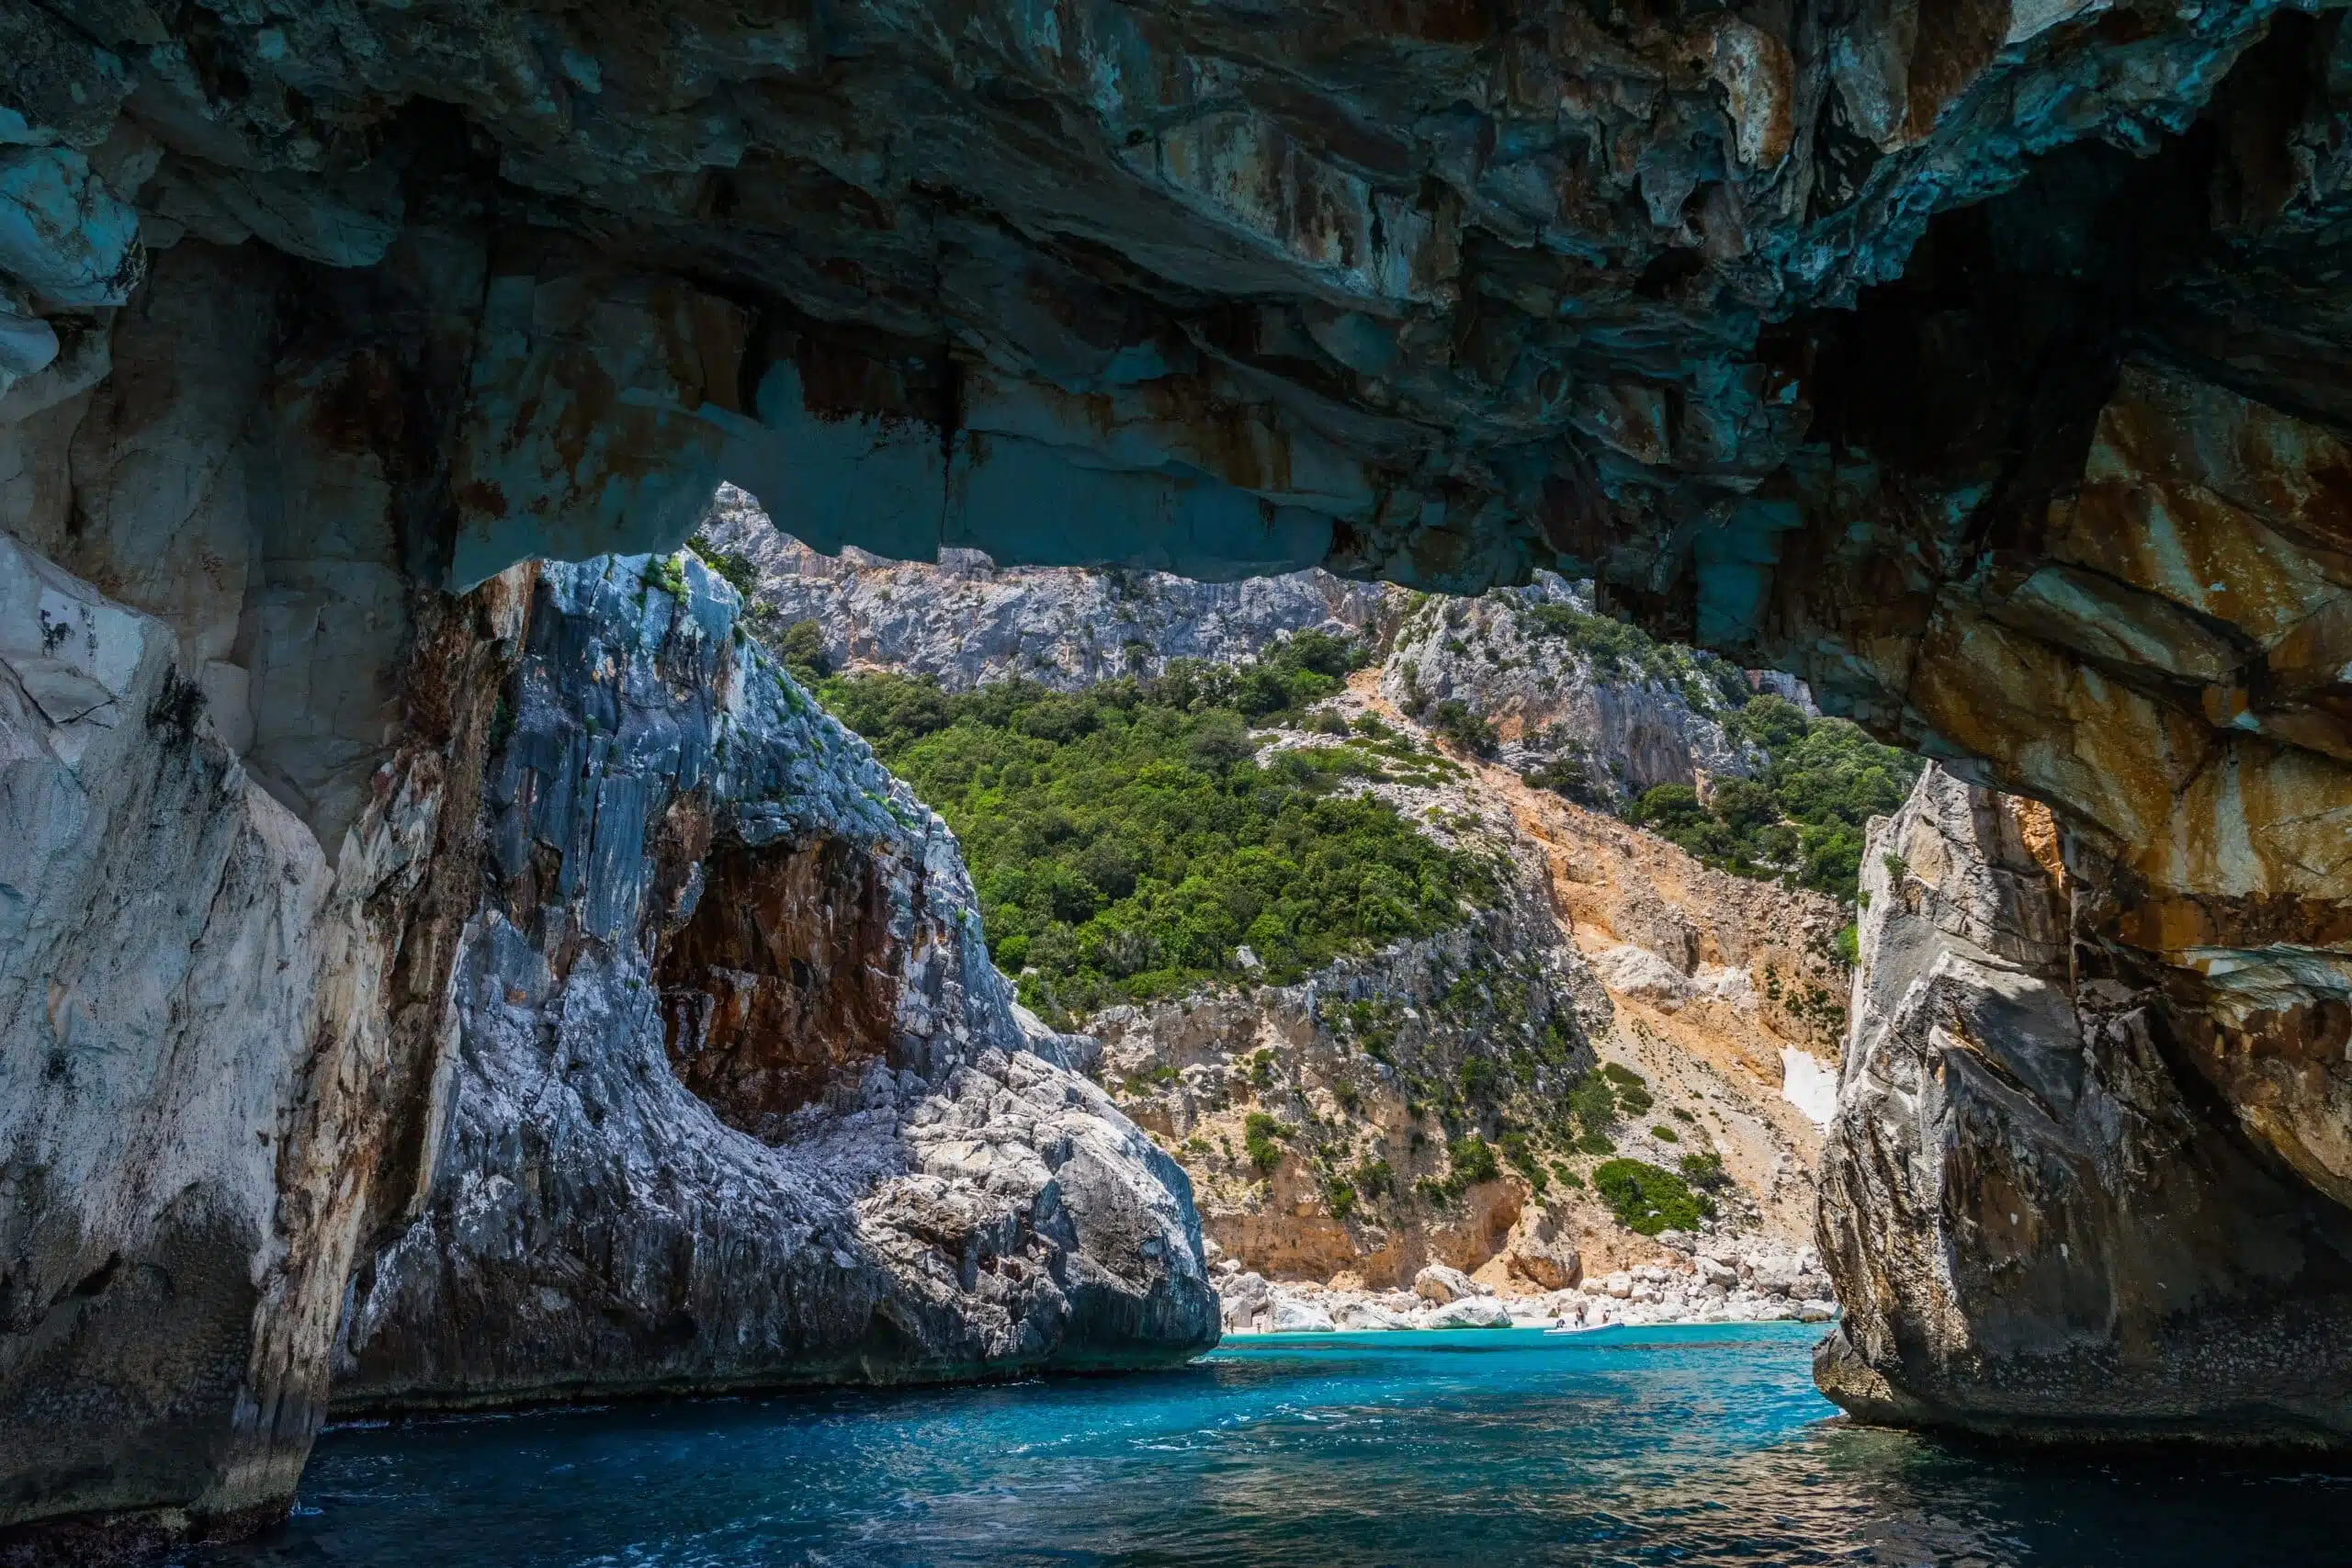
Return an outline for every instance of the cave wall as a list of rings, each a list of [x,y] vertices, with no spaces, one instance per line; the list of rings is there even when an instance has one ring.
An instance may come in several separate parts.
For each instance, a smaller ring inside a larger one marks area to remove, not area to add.
[[[838,1071],[857,1063],[890,1061],[899,976],[888,960],[892,943],[888,893],[874,863],[848,841],[822,838],[782,852],[733,851],[707,861],[703,890],[693,917],[665,943],[653,977],[662,995],[666,1050],[681,1079],[731,1125],[755,1131],[815,1100]]]
[[[2052,808],[2079,851],[2071,963],[2143,1009],[2166,1072],[2296,1197],[2341,1205],[2352,1171],[2341,1060],[2352,1017],[2352,575],[2345,519],[2351,317],[2332,259],[2346,212],[2352,38],[2334,5],[1785,0],[1240,11],[1134,0],[1081,6],[401,3],[296,8],[0,0],[0,512],[21,570],[121,651],[86,669],[11,626],[7,807],[40,850],[0,898],[8,1107],[5,1376],[37,1392],[60,1335],[156,1286],[173,1194],[85,1173],[34,1202],[34,1174],[170,1086],[175,1039],[251,1090],[243,1120],[187,1105],[209,1218],[251,1266],[206,1284],[209,1323],[259,1295],[225,1449],[154,1482],[150,1498],[222,1516],[282,1495],[311,1423],[344,1258],[421,1203],[448,985],[480,894],[477,803],[528,558],[674,545],[719,477],[742,481],[799,537],[915,557],[967,545],[1008,561],[1128,563],[1216,578],[1307,565],[1460,590],[1550,569],[1587,576],[1652,629],[1804,674],[1826,705]],[[78,1012],[51,980],[152,949],[130,894],[183,902],[267,872],[293,892],[251,900],[219,949],[286,952],[257,1016],[302,1020],[298,1054],[119,987]],[[86,1015],[163,1076],[41,1076]],[[114,834],[92,825],[147,791],[208,805]],[[72,1506],[39,1479],[7,1495],[17,1520]],[[153,887],[107,857],[130,843],[169,874]]]
[[[2251,1096],[2222,1093],[2164,1000],[2080,961],[2106,893],[2082,876],[2096,853],[2062,835],[2044,807],[1929,769],[1901,812],[1874,825],[1863,870],[1861,953],[1837,1116],[1825,1145],[1818,1240],[1840,1288],[1843,1320],[1816,1352],[1816,1377],[1832,1398],[1864,1419],[1959,1427],[1991,1437],[2178,1438],[2256,1444],[2336,1445],[2352,1432],[2352,1218],[2327,1185],[2285,1157]],[[2346,1101],[2323,1094],[2301,1107],[2340,1130]]]

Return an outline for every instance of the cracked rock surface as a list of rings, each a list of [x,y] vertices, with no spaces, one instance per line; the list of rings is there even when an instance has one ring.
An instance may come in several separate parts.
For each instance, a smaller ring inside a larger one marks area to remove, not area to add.
[[[1186,1178],[1076,1069],[1095,1046],[1020,1013],[982,945],[976,899],[948,829],[736,631],[733,592],[689,558],[664,585],[649,558],[541,568],[487,804],[496,889],[468,926],[453,975],[453,1053],[433,1094],[446,1126],[425,1156],[432,1188],[421,1212],[359,1263],[335,1361],[339,1404],[457,1407],[538,1397],[840,1380],[905,1381],[1053,1367],[1171,1363],[1215,1341],[1216,1312]],[[762,874],[832,876],[815,898],[766,897]],[[743,938],[691,940],[714,919]]]
[[[66,1358],[149,1381],[153,1396],[80,1400],[85,1430],[209,1434],[51,1473],[72,1438],[0,1462],[0,1517],[148,1508],[213,1519],[281,1505],[316,1419],[351,1250],[422,1216],[447,987],[481,953],[479,805],[524,605],[516,563],[670,547],[731,478],[805,542],[915,558],[970,547],[1005,565],[1106,562],[1220,580],[1310,567],[1459,591],[1555,570],[1666,637],[1803,677],[1822,705],[2052,810],[2071,878],[2072,964],[2146,1027],[2148,1102],[2196,1102],[2292,1211],[2340,1216],[2352,1194],[2343,1062],[2352,1041],[2352,327],[2337,253],[2352,201],[2352,33],[2328,0],[1785,0],[1258,7],[1114,0],[1086,6],[351,0],[308,6],[0,0],[0,530],[75,582],[62,596],[141,616],[136,679],[8,636],[11,872],[1,905],[3,1387],[47,1410]],[[241,1264],[213,1278],[220,1345],[131,1368],[104,1303],[144,1288],[186,1174]],[[185,969],[199,910],[271,908],[297,889],[258,1008],[300,1025],[247,1048],[201,1021],[252,960]],[[751,972],[702,1022],[817,1016],[871,1042],[888,1015],[853,975],[790,996]],[[721,1054],[707,1081],[755,1138],[816,1068]],[[624,855],[591,837],[582,931],[611,943]],[[200,1063],[270,1079],[232,1116],[172,1089]],[[780,914],[842,883],[823,855],[756,885]],[[2198,1220],[2132,1205],[2097,1224],[2194,1251]],[[1949,1396],[1874,1406],[1901,1419],[1965,1409],[1970,1362],[1941,1360]],[[84,1147],[153,1100],[156,1134]],[[2019,1313],[2065,1323],[2078,1279]],[[218,907],[226,866],[273,893]],[[2324,1288],[2310,1270],[2276,1276],[2287,1304]],[[1901,1183],[1851,1188],[1860,1225]]]
[[[2178,1075],[2160,1015],[2143,997],[2070,957],[2071,927],[2094,892],[2070,874],[2045,808],[1928,770],[1900,814],[1877,822],[1865,860],[1861,954],[1838,1111],[1824,1150],[1819,1244],[1847,1316],[1815,1354],[1820,1386],[1863,1418],[1952,1425],[2005,1437],[2195,1436],[2237,1441],[2338,1443],[2352,1432],[2351,1217],[2264,1153],[2259,1127]]]

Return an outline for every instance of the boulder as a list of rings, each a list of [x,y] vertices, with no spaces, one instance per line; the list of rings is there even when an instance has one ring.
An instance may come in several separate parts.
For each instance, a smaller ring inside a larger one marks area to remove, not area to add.
[[[1414,1288],[1416,1294],[1425,1300],[1442,1305],[1473,1297],[1493,1295],[1493,1288],[1473,1279],[1462,1271],[1442,1263],[1430,1263],[1419,1269],[1415,1276]]]
[[[1431,1329],[1508,1328],[1513,1326],[1511,1314],[1501,1302],[1491,1297],[1473,1297],[1457,1300],[1440,1307],[1422,1320],[1420,1326]]]
[[[1577,1285],[1582,1274],[1580,1257],[1557,1218],[1548,1209],[1533,1206],[1524,1209],[1505,1241],[1504,1257],[1510,1273],[1545,1292],[1562,1290]]]
[[[1272,1309],[1272,1329],[1276,1332],[1333,1332],[1337,1326],[1329,1312],[1319,1304],[1294,1298],[1279,1297],[1274,1300]]]
[[[1334,1314],[1335,1320],[1340,1328],[1351,1332],[1401,1330],[1417,1326],[1411,1317],[1374,1303],[1359,1301],[1348,1303]]]

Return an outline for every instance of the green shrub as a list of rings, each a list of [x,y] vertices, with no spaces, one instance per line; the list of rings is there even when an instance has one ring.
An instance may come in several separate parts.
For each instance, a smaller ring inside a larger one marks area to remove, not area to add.
[[[1626,809],[1627,820],[1659,834],[1712,864],[1744,875],[1781,878],[1855,903],[1864,825],[1871,816],[1893,813],[1908,794],[1923,764],[1918,757],[1872,742],[1857,726],[1837,719],[1812,720],[1786,700],[1764,694],[1754,697],[1727,722],[1726,728],[1766,748],[1770,762],[1761,777],[1717,782],[1704,804],[1688,786],[1667,784],[1647,791]]]
[[[1352,1184],[1344,1178],[1334,1177],[1327,1179],[1322,1186],[1327,1205],[1334,1218],[1344,1221],[1355,1211],[1358,1203],[1358,1193]]]
[[[1475,756],[1490,756],[1498,749],[1499,738],[1494,726],[1461,699],[1448,698],[1438,703],[1426,713],[1426,723],[1441,736]]]
[[[1464,1059],[1458,1068],[1457,1078],[1464,1099],[1475,1105],[1492,1102],[1498,1091],[1506,1088],[1501,1071],[1494,1062],[1483,1056],[1471,1056]]]
[[[1692,786],[1668,783],[1652,787],[1635,800],[1626,813],[1626,819],[1635,826],[1646,828],[1671,840],[1710,823],[1711,818]]]
[[[1661,1124],[1652,1126],[1650,1130],[1652,1136],[1661,1142],[1671,1144],[1679,1142],[1679,1134],[1672,1127]]]
[[[1580,1134],[1576,1141],[1577,1151],[1589,1156],[1604,1156],[1614,1152],[1615,1145],[1606,1133],[1598,1131],[1589,1131]]]
[[[1571,1167],[1563,1162],[1554,1164],[1552,1170],[1555,1179],[1565,1189],[1580,1190],[1585,1186],[1584,1179]]]
[[[1618,1105],[1623,1111],[1637,1116],[1646,1112],[1654,1106],[1654,1098],[1641,1075],[1620,1064],[1611,1063],[1603,1066],[1600,1071],[1614,1085],[1613,1093]]]
[[[1813,724],[1802,708],[1783,698],[1769,694],[1760,694],[1752,698],[1726,725],[1726,728],[1764,747],[1768,751],[1778,753],[1804,739]]]
[[[1608,1161],[1593,1169],[1591,1179],[1595,1190],[1609,1204],[1619,1224],[1639,1235],[1655,1235],[1667,1229],[1693,1230],[1701,1219],[1715,1212],[1712,1199],[1692,1191],[1682,1177],[1645,1162],[1623,1158]]]
[[[1617,1100],[1615,1093],[1603,1073],[1587,1073],[1578,1078],[1569,1090],[1566,1100],[1568,1114],[1586,1135],[1604,1135],[1617,1118]]]
[[[735,589],[748,605],[757,603],[758,573],[755,564],[744,554],[721,548],[698,532],[690,542],[690,547],[712,571]]]
[[[1503,1157],[1522,1173],[1535,1196],[1543,1196],[1550,1184],[1550,1176],[1544,1162],[1532,1149],[1525,1134],[1514,1131],[1502,1134],[1496,1142]]]
[[[1235,950],[1247,943],[1263,963],[1257,979],[1288,985],[1339,956],[1448,929],[1497,896],[1495,872],[1476,856],[1440,847],[1376,799],[1336,793],[1345,777],[1385,776],[1396,741],[1372,738],[1256,760],[1248,717],[1294,712],[1338,689],[1332,669],[1357,656],[1332,639],[1301,636],[1253,665],[1227,669],[1179,660],[1152,680],[1118,679],[1070,694],[1013,681],[951,695],[931,682],[889,673],[825,680],[817,694],[957,831],[979,893],[986,930],[1000,951],[1019,953],[1023,999],[1062,1021],[1118,1000],[1174,994],[1234,973]]]
[[[815,686],[831,674],[831,666],[821,627],[811,618],[790,623],[777,637],[775,643],[776,656],[791,674],[805,686]]]
[[[1287,1140],[1295,1135],[1295,1129],[1263,1112],[1250,1112],[1244,1122],[1244,1148],[1250,1162],[1262,1173],[1271,1174],[1280,1164],[1284,1152],[1278,1140]]]
[[[1709,1190],[1719,1189],[1729,1180],[1720,1154],[1710,1152],[1684,1155],[1679,1161],[1681,1171],[1686,1180],[1693,1187]]]
[[[1375,1157],[1367,1159],[1358,1165],[1351,1175],[1352,1185],[1367,1197],[1377,1198],[1394,1190],[1394,1172],[1386,1160]]]
[[[1451,1168],[1451,1180],[1457,1190],[1498,1179],[1500,1174],[1494,1148],[1480,1135],[1473,1134],[1453,1143],[1448,1150]]]
[[[1836,952],[1840,962],[1849,970],[1859,964],[1858,926],[1849,922],[1838,931],[1834,940]]]
[[[1592,775],[1588,762],[1582,757],[1560,756],[1549,760],[1537,768],[1521,774],[1522,782],[1531,787],[1551,791],[1581,805],[1593,806],[1600,803],[1603,795]]]

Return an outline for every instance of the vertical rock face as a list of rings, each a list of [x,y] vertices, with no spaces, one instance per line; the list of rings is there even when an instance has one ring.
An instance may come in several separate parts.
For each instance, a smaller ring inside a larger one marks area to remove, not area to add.
[[[289,1496],[341,1367],[352,1396],[380,1403],[473,1404],[581,1391],[917,1376],[1177,1359],[1216,1337],[1185,1179],[1069,1066],[1088,1048],[1019,1016],[988,959],[954,841],[871,759],[733,638],[731,600],[695,568],[513,571],[466,597],[399,602],[397,662],[382,671],[376,624],[315,604],[254,646],[309,668],[313,696],[387,680],[400,720],[375,750],[269,750],[203,628],[221,601],[248,618],[287,562],[267,559],[243,586],[119,576],[177,621],[132,609],[8,536],[0,537],[0,1551],[65,1559],[268,1517]],[[312,795],[258,762],[307,754],[364,767],[356,794]],[[95,569],[131,568],[171,525],[114,541],[51,529]],[[297,424],[279,432],[277,460],[303,453]]]
[[[1183,1359],[1216,1337],[1186,1178],[1073,1068],[1093,1043],[1051,1033],[1015,1009],[986,953],[971,886],[945,828],[736,631],[734,595],[695,561],[613,558],[542,570],[488,788],[491,893],[468,927],[455,962],[451,1031],[420,1201],[358,1268],[337,1354],[337,1400],[355,1406],[449,1406],[616,1391],[697,1390],[832,1378],[933,1378],[1047,1366],[1145,1365]]]
[[[250,1332],[266,1289],[333,1298],[340,1283],[277,1275],[280,1144],[311,1044],[332,877],[316,844],[289,813],[252,784],[199,717],[202,702],[176,668],[169,628],[115,604],[6,539],[0,541],[0,872],[13,939],[0,953],[0,1518],[45,1511],[60,1499],[95,1509],[211,1495],[233,1509],[265,1501],[298,1470],[318,1389],[274,1387]],[[269,1429],[281,1417],[298,1429],[291,1445]]]
[[[2344,1440],[2352,1421],[2352,1214],[2287,1159],[2219,1087],[2163,995],[2123,983],[2080,932],[2107,900],[2090,876],[2113,875],[2078,850],[2070,868],[2047,810],[1929,770],[1901,813],[1877,826],[1865,863],[1861,955],[1838,1111],[1824,1156],[1819,1243],[1848,1314],[1815,1359],[1822,1388],[1859,1416],[2048,1437],[2180,1435],[2253,1440]]]
[[[282,1507],[327,1404],[327,1357],[356,1238],[409,1199],[447,982],[447,953],[475,896],[470,852],[489,719],[521,604],[503,580],[466,601],[410,599],[402,512],[435,470],[404,465],[401,423],[364,416],[378,365],[322,344],[281,358],[276,267],[189,245],[155,271],[156,304],[105,334],[85,325],[0,401],[8,609],[0,617],[0,765],[10,861],[0,881],[0,1529],[62,1515],[155,1534]],[[414,361],[397,398],[429,442],[434,381]]]
[[[1826,703],[2058,811],[2072,856],[2070,999],[2086,1087],[2015,1073],[2092,1162],[2031,1168],[2114,1213],[2075,1235],[2140,1238],[2113,1273],[2112,1377],[2049,1380],[2100,1414],[2206,1318],[2239,1357],[2165,1419],[2259,1427],[2304,1325],[2336,1322],[2335,1230],[2352,1189],[2344,1052],[2352,1042],[2352,580],[2340,224],[2351,208],[2352,39],[2336,5],[1563,6],[1285,14],[1126,0],[1085,11],[978,4],[948,28],[926,7],[354,3],[275,9],[7,3],[0,22],[0,527],[63,571],[6,625],[10,868],[0,901],[2,1405],[58,1438],[7,1453],[0,1519],[126,1506],[224,1515],[282,1495],[317,1414],[346,1254],[427,1214],[449,1140],[448,987],[511,952],[529,1015],[602,964],[652,1011],[614,1050],[716,1040],[738,1122],[810,1114],[814,1062],[747,1056],[652,971],[700,858],[628,837],[697,832],[683,775],[560,813],[583,837],[481,897],[479,792],[520,607],[511,563],[674,542],[722,473],[797,505],[801,534],[911,556],[976,547],[1007,562],[1116,561],[1219,577],[1308,566],[1469,589],[1548,568],[1598,578],[1655,629],[1804,674]],[[2021,1399],[1984,1346],[2010,1275],[1961,1272],[1938,1337],[1850,1342],[1888,1386],[1962,1412]],[[878,1017],[865,979],[800,973],[808,925],[788,888],[823,861],[763,884],[775,916],[707,948],[753,958],[727,1016]],[[1920,1173],[2006,1146],[1988,1087]],[[2063,1292],[2002,1319],[2028,1330],[2098,1316]],[[497,945],[578,897],[577,939]],[[141,1323],[168,1321],[195,1348],[142,1362]],[[86,668],[30,629],[88,623]],[[1893,1203],[1915,1179],[1888,1167],[1855,1201]],[[387,1349],[381,1388],[439,1386]],[[169,1280],[206,1306],[149,1314]]]
[[[1596,804],[1622,802],[1655,785],[1748,776],[1762,761],[1761,750],[1726,732],[1720,711],[1747,699],[1748,686],[1736,667],[1684,648],[1649,644],[1594,612],[1591,590],[1543,571],[1527,587],[1494,592],[1471,601],[1426,598],[1404,618],[1382,672],[1382,694],[1412,714],[1454,700],[1494,723],[1508,759],[1523,771],[1573,766],[1581,796]],[[1642,644],[1624,652],[1589,645],[1589,628]]]

